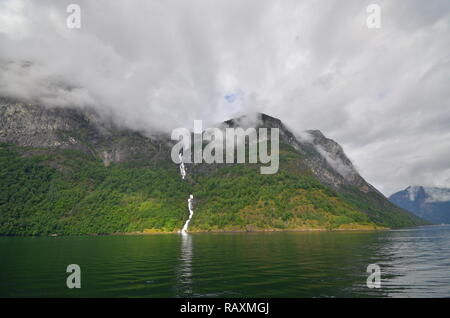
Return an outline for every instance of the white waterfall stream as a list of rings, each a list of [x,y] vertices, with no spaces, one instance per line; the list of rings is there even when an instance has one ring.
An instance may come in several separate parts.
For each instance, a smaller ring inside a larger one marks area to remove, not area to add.
[[[180,162],[180,171],[182,179],[185,179],[186,173],[185,167],[184,164],[182,155],[180,152],[179,156]]]
[[[194,213],[192,205],[193,197],[193,195],[191,194],[188,200],[189,217],[187,221],[185,223],[181,231],[181,233],[187,233],[187,231],[189,223],[191,220]]]
[[[188,199],[188,203],[189,217],[187,221],[185,223],[181,231],[182,235],[183,234],[187,233],[189,223],[191,220],[194,213],[193,208],[193,196],[192,193]],[[186,173],[186,171],[181,153],[179,154],[180,162],[180,172],[182,179],[185,179]]]

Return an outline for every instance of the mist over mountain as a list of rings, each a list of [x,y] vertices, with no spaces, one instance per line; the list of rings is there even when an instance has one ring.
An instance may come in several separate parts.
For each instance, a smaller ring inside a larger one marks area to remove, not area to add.
[[[117,126],[149,133],[166,133],[177,127],[190,127],[194,119],[202,119],[206,126],[252,112],[267,113],[280,119],[297,134],[309,129],[320,129],[325,135],[338,141],[366,178],[386,195],[410,184],[427,184],[440,187],[450,187],[449,151],[450,145],[449,91],[450,67],[448,62],[450,22],[450,1],[434,0],[432,5],[422,0],[399,1],[381,0],[377,2],[382,9],[382,28],[367,29],[367,3],[356,0],[338,1],[285,0],[281,3],[269,0],[217,1],[196,0],[194,5],[182,0],[121,2],[78,0],[81,10],[81,29],[68,29],[66,23],[69,0],[53,1],[3,0],[0,6],[0,95],[50,107],[61,106],[83,109],[89,107],[112,119]]]
[[[418,186],[410,186],[403,190],[390,195],[389,200],[400,207],[413,213],[418,216],[435,224],[439,224],[443,223],[448,224],[450,223],[450,189],[446,188],[442,188]]]
[[[15,101],[10,99],[0,98],[0,142],[9,143],[34,148],[67,149],[81,151],[103,160],[106,166],[111,162],[122,162],[143,154],[150,152],[153,147],[149,147],[152,143],[166,149],[174,144],[169,135],[163,133],[151,135],[145,132],[141,132],[118,126],[110,118],[102,117],[93,107],[82,110],[76,108],[58,107],[51,108]],[[254,113],[249,116],[243,116],[226,121],[218,127],[252,127],[279,128],[281,142],[292,147],[301,155],[305,157],[305,163],[318,178],[335,188],[345,185],[357,186],[362,192],[377,191],[361,177],[338,143],[325,137],[320,130],[308,130],[296,135],[279,120],[268,115],[259,113]],[[135,138],[138,144],[128,142],[130,138]],[[169,161],[170,151],[163,158]]]

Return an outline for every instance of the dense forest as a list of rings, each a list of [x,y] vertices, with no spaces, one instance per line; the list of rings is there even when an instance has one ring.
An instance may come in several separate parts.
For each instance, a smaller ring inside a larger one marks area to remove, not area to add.
[[[1,145],[0,153],[0,233],[6,235],[88,234],[93,233],[101,234],[106,233],[141,231],[145,229],[156,229],[160,231],[173,231],[180,228],[186,215],[186,201],[189,191],[189,184],[180,181],[177,167],[151,166],[143,166],[136,163],[130,163],[105,167],[102,162],[82,153],[70,151],[42,154],[21,155],[19,147]]]
[[[211,172],[191,175],[185,180],[181,180],[178,167],[171,162],[163,161],[133,160],[121,163],[113,163],[106,167],[103,162],[91,155],[71,150],[49,150],[25,148],[1,143],[0,148],[0,235],[67,235],[104,234],[134,232],[178,232],[188,216],[187,201],[189,194],[194,194],[195,201],[194,208],[195,212],[189,231],[237,231],[328,229],[367,229],[409,226],[421,223],[418,219],[393,207],[378,210],[355,189],[339,193],[317,181],[314,177],[292,167],[297,159],[295,152],[287,150],[282,151],[280,171],[274,175],[260,175],[258,166],[250,164],[224,165]]]

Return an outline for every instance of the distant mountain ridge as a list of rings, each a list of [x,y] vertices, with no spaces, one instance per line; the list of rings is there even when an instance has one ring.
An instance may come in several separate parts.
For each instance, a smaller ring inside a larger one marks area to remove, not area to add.
[[[421,186],[410,186],[403,190],[390,195],[389,200],[400,207],[411,212],[420,217],[433,223],[438,224],[444,223],[449,224],[450,222],[450,189],[446,188],[429,187]]]

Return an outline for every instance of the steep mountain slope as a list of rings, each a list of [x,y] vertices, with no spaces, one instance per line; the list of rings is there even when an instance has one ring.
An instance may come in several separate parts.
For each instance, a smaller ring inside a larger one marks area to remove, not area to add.
[[[404,209],[409,211],[422,218],[436,224],[442,224],[440,223],[450,224],[450,189],[418,186],[410,186],[403,190],[395,193],[389,197],[389,200]]]
[[[189,231],[221,230],[342,229],[413,226],[424,222],[392,204],[357,173],[339,145],[315,130],[296,136],[277,119],[260,113],[257,127],[280,128],[280,170],[275,175],[260,175],[259,164],[186,164],[187,179],[181,180],[178,166],[170,160],[170,151],[174,142],[164,135],[150,136],[116,126],[111,121],[88,109],[84,110],[48,108],[0,99],[0,234],[15,235],[80,234],[97,234],[121,232],[179,231],[188,216],[187,199],[190,193],[194,194],[195,212]],[[240,126],[244,118],[226,121],[222,126]]]

